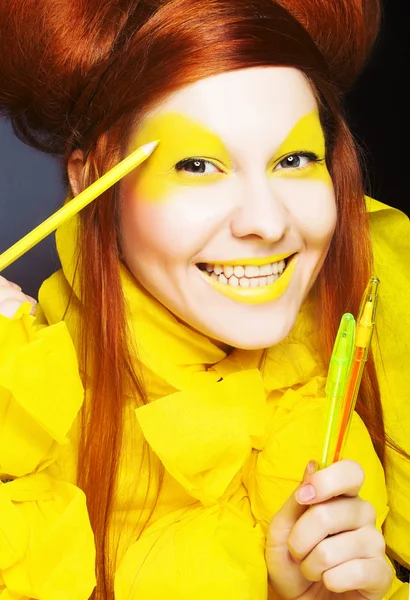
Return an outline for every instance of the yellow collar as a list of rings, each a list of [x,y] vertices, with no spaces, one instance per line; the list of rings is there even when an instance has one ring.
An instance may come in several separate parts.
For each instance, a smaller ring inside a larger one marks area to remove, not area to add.
[[[228,355],[205,336],[182,323],[167,309],[143,289],[125,267],[121,267],[121,277],[124,294],[129,311],[130,331],[134,334],[140,364],[165,382],[173,389],[180,390],[195,386],[203,378],[216,380],[229,374],[249,369],[260,369],[267,392],[302,384],[319,373],[320,358],[315,349],[313,311],[313,302],[306,302],[290,335],[279,344],[266,350],[247,350],[235,349]],[[73,282],[76,257],[78,219],[73,218],[56,232],[57,247],[63,270],[46,281],[41,290],[40,300],[49,322],[54,323],[62,319],[72,287],[77,297],[80,293]],[[78,320],[74,310],[65,320],[74,340]]]
[[[290,336],[272,348],[251,351],[235,349],[228,355],[205,336],[182,323],[138,284],[126,268],[121,268],[121,279],[129,316],[129,330],[134,337],[136,372],[141,373],[150,403],[135,409],[135,415],[144,437],[161,460],[167,471],[185,487],[189,494],[208,505],[228,496],[241,468],[250,456],[253,448],[260,450],[265,446],[269,410],[286,391],[292,395],[292,388],[297,389],[320,374],[320,361],[314,350],[314,327],[311,302],[306,303]],[[72,285],[76,258],[76,219],[73,219],[57,232],[57,246],[62,266],[61,270],[46,281],[40,291],[40,302],[48,322],[54,324],[64,319],[75,345],[78,326],[77,303],[72,302],[66,315],[67,302],[72,291],[78,296],[78,289]]]

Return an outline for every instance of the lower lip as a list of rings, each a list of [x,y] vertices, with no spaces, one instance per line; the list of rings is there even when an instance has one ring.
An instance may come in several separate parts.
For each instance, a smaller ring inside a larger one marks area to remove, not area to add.
[[[232,286],[228,284],[222,284],[207,275],[202,276],[219,292],[232,300],[246,304],[261,304],[270,302],[278,299],[285,293],[289,286],[296,266],[298,254],[295,254],[288,262],[285,269],[279,278],[274,282],[261,287],[251,288],[244,288]]]

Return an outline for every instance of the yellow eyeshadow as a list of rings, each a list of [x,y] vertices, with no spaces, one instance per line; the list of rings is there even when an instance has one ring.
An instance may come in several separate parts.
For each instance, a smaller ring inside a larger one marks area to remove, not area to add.
[[[323,130],[320,121],[318,111],[316,110],[301,118],[290,132],[278,149],[269,165],[269,172],[276,177],[307,178],[318,179],[331,184],[331,178],[324,160],[318,163],[312,163],[308,166],[298,169],[283,169],[273,170],[278,163],[288,155],[303,151],[314,153],[321,159],[325,159],[325,142]]]
[[[152,156],[138,169],[137,192],[139,196],[148,201],[164,200],[175,185],[206,185],[212,181],[216,181],[231,170],[231,161],[228,153],[220,138],[202,125],[178,113],[170,113],[147,118],[132,143],[132,148],[136,148],[154,139],[159,139],[160,143]],[[198,158],[209,160],[219,170],[214,173],[197,176],[174,169],[177,163],[188,158]]]

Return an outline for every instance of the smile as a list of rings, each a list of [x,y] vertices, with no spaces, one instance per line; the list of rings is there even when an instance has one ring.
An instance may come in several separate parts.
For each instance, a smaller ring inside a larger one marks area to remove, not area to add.
[[[278,279],[285,269],[285,260],[266,264],[261,266],[241,265],[234,266],[232,265],[216,265],[206,264],[206,271],[210,277],[220,283],[229,285],[235,287],[243,287],[243,288],[263,286],[272,283]]]
[[[273,257],[280,260],[271,261],[254,259],[244,261],[242,265],[235,261],[229,264],[220,264],[201,263],[197,265],[206,280],[217,290],[232,299],[243,303],[254,304],[266,303],[277,299],[287,290],[296,266],[297,258],[297,253],[290,255],[284,255]]]

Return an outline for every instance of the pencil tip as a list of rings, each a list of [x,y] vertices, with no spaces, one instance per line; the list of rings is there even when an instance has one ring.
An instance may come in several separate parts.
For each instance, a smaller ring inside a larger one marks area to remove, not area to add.
[[[159,142],[159,140],[155,140],[155,141],[148,143],[144,145],[144,149],[147,155],[150,156],[153,151],[157,146]]]

